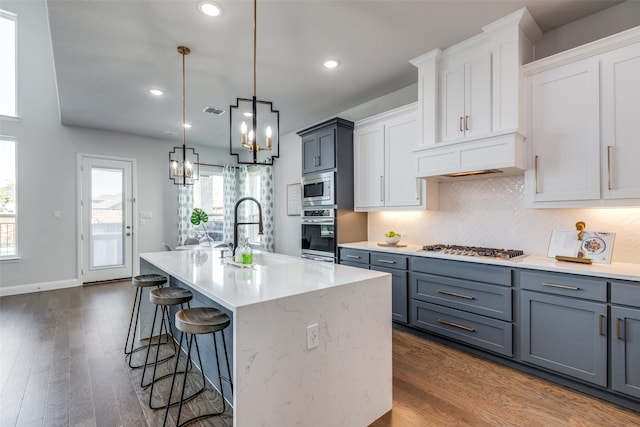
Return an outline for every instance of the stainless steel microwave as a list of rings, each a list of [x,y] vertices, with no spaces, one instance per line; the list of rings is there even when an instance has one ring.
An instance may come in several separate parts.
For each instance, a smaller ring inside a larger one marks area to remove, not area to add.
[[[301,181],[302,187],[302,206],[307,207],[328,206],[335,205],[335,197],[334,193],[335,189],[334,178],[334,172],[326,172],[317,174],[303,176]]]

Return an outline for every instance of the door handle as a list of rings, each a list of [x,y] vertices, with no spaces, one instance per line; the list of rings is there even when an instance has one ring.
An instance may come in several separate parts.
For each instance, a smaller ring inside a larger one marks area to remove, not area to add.
[[[384,176],[380,176],[380,201],[383,202],[384,200]]]
[[[535,190],[535,194],[537,194],[539,193],[538,186],[538,160],[539,156],[535,154],[534,159],[534,176]]]
[[[468,131],[469,129],[469,116],[467,116],[469,115],[465,116],[465,130]]]
[[[460,116],[459,121],[459,128],[460,132],[463,132],[464,131],[463,126],[463,118],[464,117]]]

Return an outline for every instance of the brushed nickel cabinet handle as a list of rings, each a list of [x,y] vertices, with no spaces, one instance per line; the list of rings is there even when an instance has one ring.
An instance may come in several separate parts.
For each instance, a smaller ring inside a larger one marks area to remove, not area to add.
[[[468,327],[466,326],[451,322],[446,321],[441,319],[437,319],[437,322],[450,326],[454,327],[470,332],[475,332],[475,328]]]
[[[381,202],[384,201],[384,177],[382,176],[380,176],[380,200]]]
[[[469,116],[467,116],[469,115],[465,116],[465,130],[469,131]]]
[[[535,194],[539,194],[538,185],[538,155],[535,155],[534,158],[534,176],[535,190]]]
[[[390,261],[388,260],[381,259],[377,260],[378,262],[388,264],[396,264],[396,261]]]
[[[361,259],[361,257],[360,256],[350,255],[347,254],[346,256],[347,258],[356,259]]]
[[[599,317],[599,335],[602,336],[603,334],[603,325],[604,315],[600,314]]]
[[[620,322],[623,320],[620,318],[616,318],[616,339],[621,340],[622,340],[622,338],[620,334]]]
[[[612,190],[611,179],[611,152],[612,146],[607,146],[607,174],[608,190]]]
[[[441,290],[437,290],[438,293],[442,294],[456,297],[471,300],[475,300],[475,297],[457,293]]]
[[[543,282],[543,286],[559,288],[564,289],[573,290],[577,291],[581,289],[578,287],[571,286],[558,284]]]
[[[460,116],[459,121],[459,128],[460,132],[463,132],[464,131],[463,126],[463,118],[464,117]]]

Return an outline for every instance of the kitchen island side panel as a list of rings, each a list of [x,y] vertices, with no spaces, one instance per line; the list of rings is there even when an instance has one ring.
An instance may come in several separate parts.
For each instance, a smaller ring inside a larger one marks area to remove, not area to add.
[[[391,276],[388,275],[345,285],[238,308],[234,330],[235,377],[236,381],[234,426],[278,425],[331,426],[367,426],[392,408],[392,365]],[[307,350],[307,326],[317,324],[319,332],[319,346],[313,349]]]

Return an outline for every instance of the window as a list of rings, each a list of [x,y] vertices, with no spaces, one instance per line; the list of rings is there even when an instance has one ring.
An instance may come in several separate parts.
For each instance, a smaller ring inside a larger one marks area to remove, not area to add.
[[[203,209],[209,218],[205,226],[207,232],[212,240],[216,242],[222,242],[224,238],[223,234],[224,220],[224,190],[223,177],[221,168],[208,166],[200,164],[200,176],[199,180],[194,181],[193,192],[193,206]],[[196,232],[198,238],[205,236],[199,227]]]
[[[16,117],[17,113],[16,100],[16,15],[4,10],[0,9],[0,116]]]
[[[16,163],[15,148],[15,141],[6,138],[0,139],[0,258],[5,257],[17,256],[16,211],[16,178],[15,167]]]

